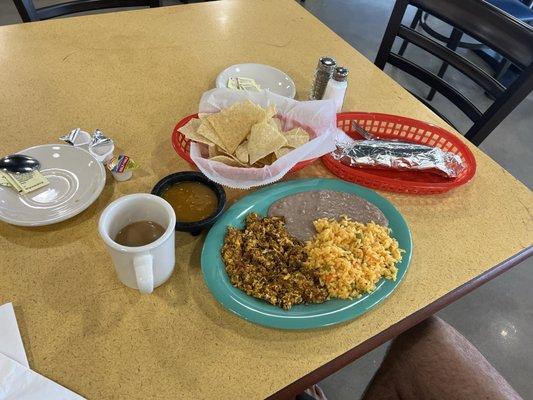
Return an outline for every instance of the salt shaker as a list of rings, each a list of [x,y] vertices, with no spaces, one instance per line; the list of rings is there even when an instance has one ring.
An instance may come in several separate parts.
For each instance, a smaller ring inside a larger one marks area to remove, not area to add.
[[[309,98],[311,100],[318,100],[322,99],[327,85],[333,73],[336,63],[334,59],[330,57],[320,57],[315,73],[313,85],[311,91]]]
[[[348,69],[340,66],[335,68],[332,78],[328,82],[323,98],[326,99],[333,99],[335,103],[337,113],[341,111],[343,104],[347,87]]]

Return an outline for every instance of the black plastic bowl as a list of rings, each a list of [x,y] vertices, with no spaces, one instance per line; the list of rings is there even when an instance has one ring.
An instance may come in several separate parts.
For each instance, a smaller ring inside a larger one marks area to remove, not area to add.
[[[154,195],[161,196],[166,189],[173,185],[184,182],[200,182],[208,187],[216,194],[218,201],[218,205],[213,214],[203,220],[192,222],[181,222],[176,220],[175,230],[180,231],[188,232],[195,236],[200,234],[204,230],[209,229],[223,212],[226,204],[226,195],[222,186],[208,179],[206,176],[199,172],[193,171],[186,171],[169,175],[160,180],[154,187],[151,192]]]

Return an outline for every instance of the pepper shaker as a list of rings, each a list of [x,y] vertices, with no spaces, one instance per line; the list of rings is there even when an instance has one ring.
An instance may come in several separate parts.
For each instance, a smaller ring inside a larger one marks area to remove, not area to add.
[[[332,76],[334,69],[336,65],[336,61],[330,57],[320,57],[315,73],[313,85],[311,91],[309,98],[311,100],[318,100],[322,99],[328,82]]]

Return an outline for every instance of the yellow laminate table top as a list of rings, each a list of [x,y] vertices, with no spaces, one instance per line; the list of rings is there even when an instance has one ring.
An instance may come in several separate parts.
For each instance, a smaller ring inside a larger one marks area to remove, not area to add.
[[[115,182],[109,175],[102,196],[85,212],[65,222],[46,227],[23,228],[0,223],[0,303],[13,301],[31,368],[90,399],[135,398],[246,399],[263,398],[368,339],[528,246],[532,241],[531,218],[532,195],[530,191],[478,149],[472,147],[478,163],[478,173],[472,182],[445,195],[423,197],[382,193],[403,213],[413,233],[414,252],[410,269],[399,289],[378,307],[354,321],[326,329],[307,331],[280,331],[257,326],[240,319],[218,305],[205,286],[199,266],[203,238],[178,233],[176,239],[177,266],[171,280],[147,296],[125,287],[116,279],[110,258],[97,233],[97,220],[104,207],[120,195],[148,191],[163,175],[191,168],[174,153],[169,136],[177,120],[196,111],[201,93],[213,87],[217,74],[231,63],[262,62],[285,70],[295,81],[300,99],[306,99],[318,57],[330,54],[350,69],[350,82],[344,110],[385,112],[407,116],[446,126],[441,120],[353,48],[291,0],[230,0],[217,2],[62,19],[0,28],[0,126],[2,155],[39,144],[57,142],[59,136],[78,126],[91,131],[97,127],[116,140],[119,148],[143,165],[129,182]],[[330,175],[319,161],[286,179]],[[227,190],[230,200],[243,196],[243,191]]]

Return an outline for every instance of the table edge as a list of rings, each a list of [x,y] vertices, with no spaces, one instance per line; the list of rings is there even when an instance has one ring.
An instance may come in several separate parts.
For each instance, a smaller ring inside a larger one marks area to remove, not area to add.
[[[370,338],[320,367],[297,380],[268,397],[267,400],[272,400],[291,399],[313,385],[344,367],[379,346],[414,326],[445,307],[525,260],[533,255],[533,246],[530,245],[519,252],[478,276],[449,292],[440,298],[398,322],[376,335]]]

